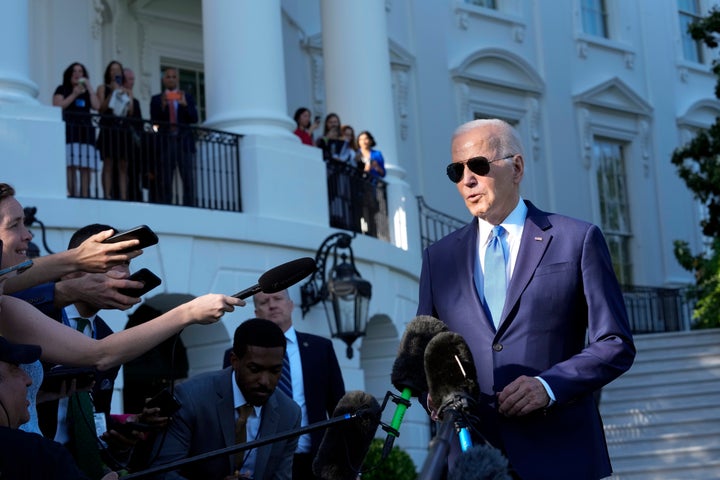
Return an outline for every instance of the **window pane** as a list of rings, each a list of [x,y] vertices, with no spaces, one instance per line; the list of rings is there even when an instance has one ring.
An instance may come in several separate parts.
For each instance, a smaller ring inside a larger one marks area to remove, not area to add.
[[[583,26],[583,31],[588,34],[608,38],[607,29],[607,13],[605,9],[605,5],[604,0],[582,0],[581,9],[582,22]]]
[[[615,271],[622,283],[632,283],[632,263],[630,255],[630,243],[632,236],[630,221],[626,179],[622,145],[616,142],[594,139],[593,150],[595,159],[601,220],[601,225],[609,246]]]
[[[688,26],[692,23],[700,19],[698,4],[696,0],[677,0],[678,4],[680,29],[683,51],[683,57],[687,60],[700,63],[704,62],[702,47],[701,42],[693,39],[688,32]]]
[[[492,9],[497,9],[496,1],[494,0],[465,0],[466,3],[471,5]]]

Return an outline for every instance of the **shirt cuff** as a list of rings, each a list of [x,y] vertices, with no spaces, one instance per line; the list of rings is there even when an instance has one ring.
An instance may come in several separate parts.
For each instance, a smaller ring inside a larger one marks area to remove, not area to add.
[[[539,380],[545,389],[547,393],[550,398],[549,402],[546,408],[551,406],[555,403],[556,399],[554,394],[552,390],[545,380],[542,378],[538,376],[534,377]]]

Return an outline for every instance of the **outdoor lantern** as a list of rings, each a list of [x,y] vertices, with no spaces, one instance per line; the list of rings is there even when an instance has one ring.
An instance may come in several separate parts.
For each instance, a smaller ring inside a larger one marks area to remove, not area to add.
[[[364,335],[368,319],[369,305],[372,287],[370,283],[362,278],[356,268],[351,243],[353,237],[344,233],[336,233],[325,239],[316,254],[315,259],[318,269],[301,288],[303,317],[316,303],[322,302],[324,307],[331,335],[344,341],[347,346],[346,354],[348,359],[353,357],[352,343],[358,338]],[[332,263],[328,271],[328,259],[331,255]]]

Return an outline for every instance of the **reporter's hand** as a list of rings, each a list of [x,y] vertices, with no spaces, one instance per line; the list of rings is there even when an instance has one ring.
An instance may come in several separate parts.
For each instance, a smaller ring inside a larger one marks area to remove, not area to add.
[[[127,280],[128,273],[115,270],[111,270],[105,273],[88,274],[75,278],[59,281],[56,285],[55,290],[57,299],[66,305],[80,301],[87,303],[99,309],[110,309],[127,310],[141,301],[139,298],[126,296],[117,291],[121,288],[140,288],[144,285],[140,281]]]
[[[130,436],[126,436],[111,428],[111,429],[103,433],[101,437],[110,447],[118,451],[124,452],[134,447],[136,443],[144,438],[142,432],[133,431]]]
[[[549,404],[550,398],[541,382],[536,377],[520,376],[504,388],[498,395],[498,405],[499,413],[506,416],[521,416],[526,415],[536,410],[544,408]]]
[[[69,383],[67,380],[61,381],[59,392],[49,392],[41,389],[37,391],[36,400],[37,404],[50,401],[58,400],[72,396],[75,392],[90,392],[95,385],[94,381],[84,388],[78,389],[76,385],[77,381],[74,377]]]
[[[114,230],[108,230],[92,236],[70,251],[74,253],[74,259],[77,270],[82,271],[100,273],[108,271],[111,267],[125,263],[142,254],[142,250],[134,250],[127,253],[119,253],[121,250],[139,245],[140,241],[136,239],[115,243],[101,243],[114,234]]]
[[[219,294],[208,294],[196,298],[176,308],[183,308],[189,316],[189,323],[206,324],[216,323],[226,312],[233,312],[236,306],[245,306],[246,302],[244,300],[230,296]]]
[[[137,416],[137,422],[142,423],[160,428],[166,427],[170,420],[170,417],[160,415],[161,409],[158,407],[151,407],[153,408],[144,407],[142,412]],[[148,396],[145,400],[146,403],[152,398]]]

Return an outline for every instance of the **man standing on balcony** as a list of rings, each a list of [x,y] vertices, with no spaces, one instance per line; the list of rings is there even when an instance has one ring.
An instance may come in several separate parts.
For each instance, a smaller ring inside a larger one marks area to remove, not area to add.
[[[150,105],[151,119],[154,123],[158,122],[155,146],[157,155],[154,176],[154,182],[155,192],[151,191],[151,201],[168,204],[173,203],[173,193],[172,189],[175,170],[177,168],[182,181],[182,204],[186,206],[195,206],[195,183],[194,174],[195,164],[194,160],[196,151],[193,132],[187,125],[198,123],[198,115],[194,98],[190,93],[179,89],[178,70],[170,67],[165,69],[162,79],[164,91],[152,97]]]
[[[612,473],[600,415],[592,393],[625,372],[633,362],[635,350],[620,287],[614,273],[607,245],[598,227],[576,219],[542,211],[520,197],[520,183],[524,174],[524,159],[521,141],[515,129],[502,120],[475,120],[457,128],[452,141],[452,162],[447,168],[447,175],[455,185],[474,219],[470,224],[452,233],[424,250],[420,283],[418,314],[435,315],[466,340],[474,358],[481,392],[478,401],[479,429],[486,439],[506,454],[513,469],[521,479],[600,479]],[[440,400],[427,398],[433,416]],[[460,450],[456,440],[449,464]]]

